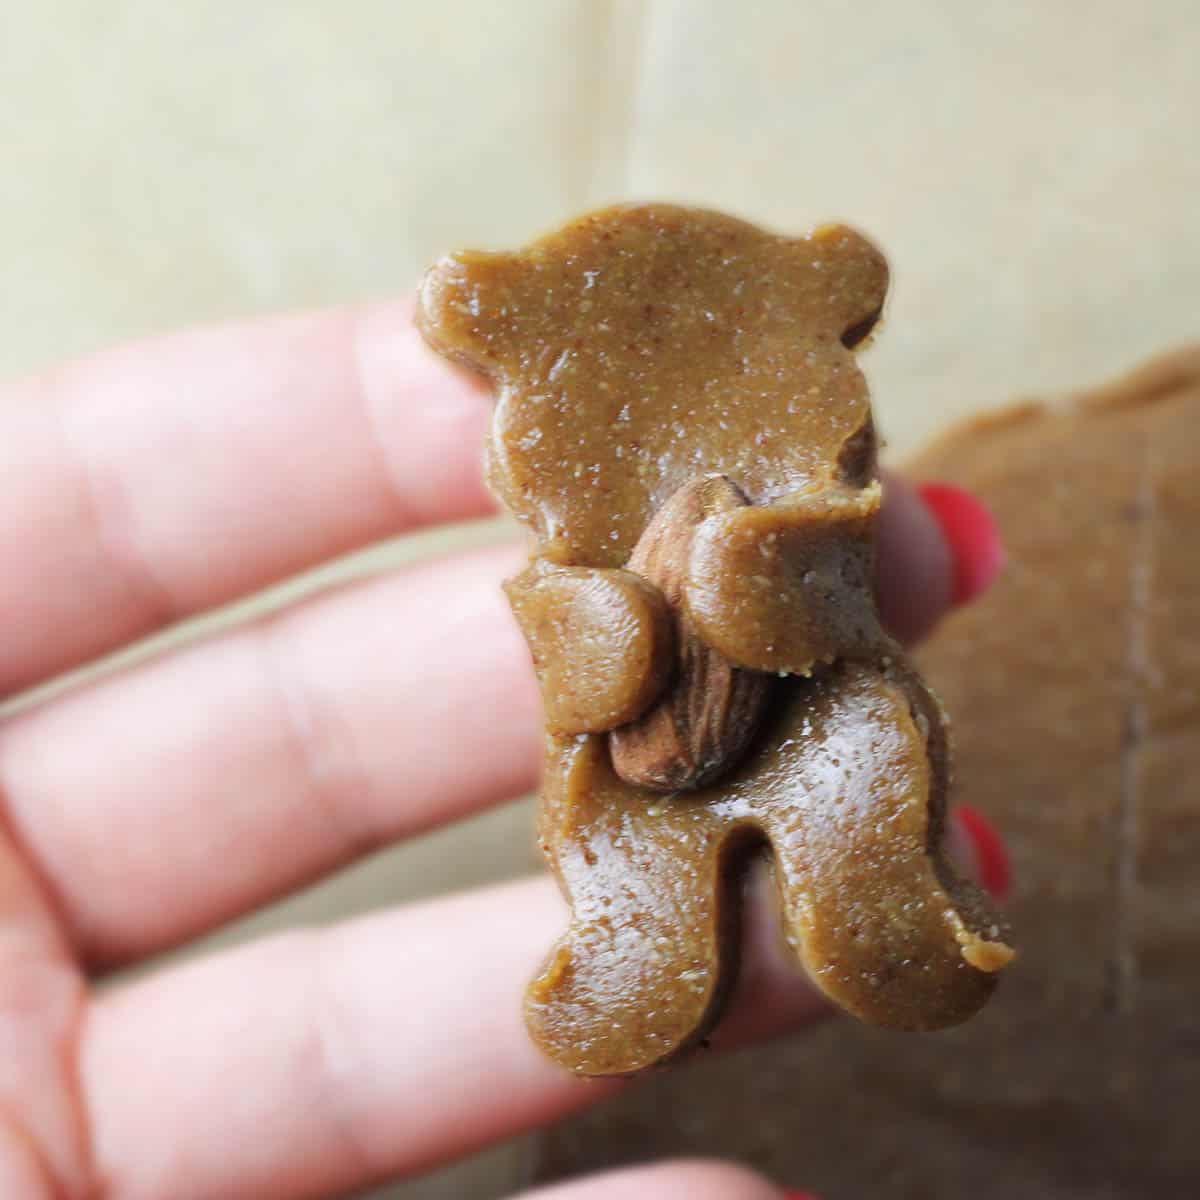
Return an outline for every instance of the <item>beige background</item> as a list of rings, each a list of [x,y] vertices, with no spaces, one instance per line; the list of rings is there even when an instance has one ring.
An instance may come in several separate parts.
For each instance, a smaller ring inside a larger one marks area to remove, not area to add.
[[[1200,11],[1191,0],[1046,0],[986,5],[949,0],[783,0],[773,3],[440,0],[439,4],[329,0],[49,0],[4,4],[0,19],[0,379],[106,344],[190,322],[402,292],[434,255],[455,246],[511,247],[581,208],[626,196],[705,202],[791,231],[832,216],[863,227],[888,251],[896,274],[887,327],[866,361],[886,437],[902,450],[961,413],[1099,378],[1154,350],[1200,334],[1200,150]],[[508,808],[383,857],[235,932],[238,937],[279,921],[313,920],[525,869],[531,862],[525,812]],[[518,1179],[519,1152],[503,1147],[480,1162],[399,1189],[406,1199],[503,1195]],[[379,552],[372,565],[427,550],[429,538]]]

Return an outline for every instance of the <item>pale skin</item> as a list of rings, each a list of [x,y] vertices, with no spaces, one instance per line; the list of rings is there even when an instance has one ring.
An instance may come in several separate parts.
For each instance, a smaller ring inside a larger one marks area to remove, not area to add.
[[[591,1103],[621,1084],[577,1081],[540,1057],[522,1028],[520,993],[565,920],[553,883],[541,877],[278,936],[157,970],[96,994],[105,974],[179,946],[369,852],[525,793],[537,784],[539,703],[528,657],[498,584],[521,564],[521,548],[509,545],[437,560],[327,591],[281,613],[172,651],[19,710],[0,722],[0,1195],[29,1198],[286,1198],[331,1195],[432,1167]],[[450,370],[420,344],[406,303],[199,331],[119,349],[0,390],[0,694],[12,695],[174,623],[389,535],[494,512],[479,466],[490,401],[478,384]],[[892,630],[909,642],[927,632],[949,605],[952,565],[935,523],[907,483],[889,478],[881,530],[881,603]],[[562,1200],[771,1200],[780,1190],[739,1167],[675,1162],[572,1183],[546,1193]],[[721,1046],[812,1022],[825,1009],[764,933],[755,938]]]

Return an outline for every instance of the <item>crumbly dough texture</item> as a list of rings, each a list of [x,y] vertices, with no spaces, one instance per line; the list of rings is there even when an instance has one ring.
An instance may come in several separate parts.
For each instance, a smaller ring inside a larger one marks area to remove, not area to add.
[[[1012,916],[1021,933],[1021,965],[978,1019],[933,1038],[893,1038],[840,1021],[737,1055],[712,1055],[685,1072],[669,1072],[546,1135],[539,1154],[541,1179],[660,1156],[715,1155],[749,1162],[773,1177],[833,1200],[875,1195],[915,1200],[1144,1200],[1195,1200],[1200,1166],[1194,1107],[1200,1094],[1200,794],[1200,345],[1151,363],[1127,378],[1079,396],[1022,405],[948,433],[909,466],[919,476],[966,485],[985,499],[1003,529],[1008,568],[986,595],[951,616],[917,657],[955,716],[957,796],[984,811],[1002,832],[1014,860]]]
[[[433,348],[491,378],[498,398],[487,463],[491,486],[535,536],[533,561],[508,587],[543,687],[547,724],[540,841],[570,905],[570,926],[527,991],[526,1014],[533,1037],[552,1058],[580,1074],[627,1074],[670,1059],[701,1039],[717,1018],[736,969],[737,873],[751,848],[771,847],[785,936],[811,978],[834,1002],[866,1021],[899,1029],[935,1029],[972,1016],[994,988],[994,969],[1010,957],[1002,922],[939,854],[948,774],[942,711],[879,625],[872,596],[873,526],[880,498],[868,393],[851,351],[879,317],[888,280],[885,260],[860,234],[838,226],[787,239],[715,213],[658,205],[609,209],[584,217],[517,253],[451,255],[432,267],[422,287],[417,321]],[[690,526],[674,509],[715,480],[740,501],[699,512]],[[669,730],[697,762],[647,764]],[[642,739],[624,733],[649,718],[655,726]],[[670,575],[650,579],[652,560]]]

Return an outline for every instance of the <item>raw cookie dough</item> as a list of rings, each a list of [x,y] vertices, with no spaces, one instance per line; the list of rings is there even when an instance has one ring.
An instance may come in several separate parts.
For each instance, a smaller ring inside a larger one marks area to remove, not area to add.
[[[1002,830],[1014,860],[1013,920],[1021,930],[1021,963],[985,1013],[964,1027],[930,1038],[889,1038],[841,1021],[738,1055],[716,1056],[657,1080],[544,1136],[539,1173],[542,1178],[656,1156],[698,1154],[731,1156],[830,1200],[882,1195],[899,1200],[1144,1200],[1194,1200],[1200,1175],[1195,1113],[1200,1083],[1200,547],[1200,346],[1162,359],[1112,386],[1061,401],[1023,405],[949,433],[911,464],[919,476],[968,485],[988,502],[1003,528],[1009,568],[986,595],[948,620],[918,658],[953,713],[959,798],[982,809]]]
[[[717,214],[666,206],[613,208],[582,218],[516,254],[457,254],[436,264],[422,286],[418,322],[433,347],[490,377],[498,401],[488,452],[489,482],[536,538],[533,561],[508,587],[544,690],[547,725],[541,844],[571,907],[570,926],[527,991],[526,1016],[533,1037],[554,1060],[581,1074],[626,1074],[668,1060],[699,1041],[716,1021],[736,968],[737,874],[755,847],[772,848],[785,937],[819,989],[862,1020],[899,1029],[931,1029],[963,1021],[982,1006],[1010,955],[1003,923],[939,854],[949,772],[941,710],[878,623],[872,592],[873,525],[880,498],[868,393],[851,351],[877,320],[887,287],[886,263],[863,237],[840,226],[786,239]]]

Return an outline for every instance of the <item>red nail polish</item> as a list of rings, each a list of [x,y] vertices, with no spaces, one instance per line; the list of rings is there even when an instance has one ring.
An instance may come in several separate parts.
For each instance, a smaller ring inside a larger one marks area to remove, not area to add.
[[[921,496],[940,527],[954,558],[954,604],[963,604],[977,597],[991,585],[1004,565],[1005,557],[998,527],[987,507],[969,491],[951,484],[927,483],[919,488]]]
[[[970,837],[976,852],[982,884],[997,900],[1004,901],[1011,890],[1012,876],[1011,860],[1001,837],[989,820],[973,807],[961,805],[955,807],[955,813],[962,828]]]
[[[783,1200],[819,1200],[816,1196],[810,1192],[797,1190],[790,1190],[783,1193]]]

